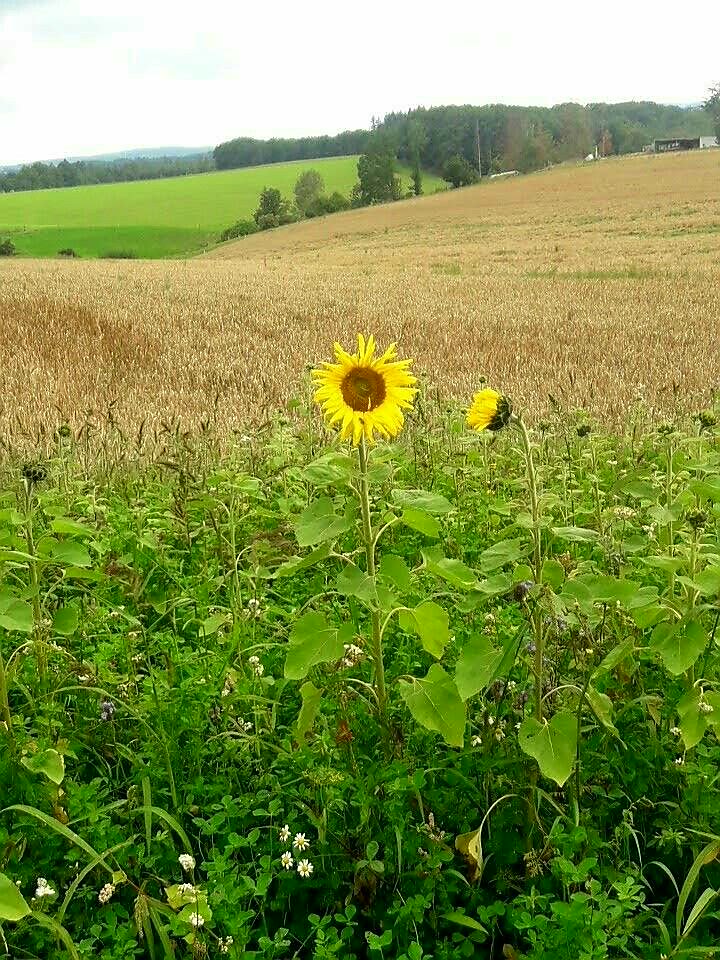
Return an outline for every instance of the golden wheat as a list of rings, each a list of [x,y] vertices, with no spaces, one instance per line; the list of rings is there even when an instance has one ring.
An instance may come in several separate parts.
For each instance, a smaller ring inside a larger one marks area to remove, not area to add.
[[[0,263],[1,391],[0,435],[9,438],[50,430],[61,421],[77,426],[108,410],[129,430],[176,420],[191,429],[211,417],[222,431],[247,429],[304,389],[307,365],[329,353],[333,339],[351,342],[357,331],[373,331],[380,344],[394,339],[442,396],[468,400],[482,376],[536,416],[546,410],[549,395],[607,418],[619,419],[638,399],[660,414],[708,405],[720,383],[718,283],[720,271],[720,154],[625,158],[582,167],[565,167],[532,176],[304,223],[224,245],[212,257],[186,262],[110,262],[12,261]]]

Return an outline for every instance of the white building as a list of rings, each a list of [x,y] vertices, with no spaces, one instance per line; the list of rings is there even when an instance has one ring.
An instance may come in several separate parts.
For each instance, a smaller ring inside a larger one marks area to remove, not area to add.
[[[716,147],[720,146],[720,144],[717,137],[713,136],[702,136],[698,139],[700,140],[699,146],[701,150],[702,149]]]

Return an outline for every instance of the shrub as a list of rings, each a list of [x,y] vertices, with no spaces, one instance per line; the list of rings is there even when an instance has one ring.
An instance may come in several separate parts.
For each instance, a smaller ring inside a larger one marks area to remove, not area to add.
[[[100,259],[136,259],[137,255],[134,251],[128,250],[119,250],[115,251],[109,251],[102,254]]]
[[[256,232],[260,229],[257,223],[253,220],[240,220],[222,232],[220,240],[225,241],[234,239],[252,234]]]
[[[73,248],[64,248],[58,251],[58,256],[69,258],[76,258],[78,255]]]
[[[457,154],[447,161],[443,169],[443,179],[451,183],[455,188],[476,183],[478,179],[478,173],[461,155]]]
[[[6,239],[0,242],[0,256],[12,256],[16,254],[16,248],[14,243],[10,239]]]
[[[306,216],[310,218],[338,212],[350,208],[350,200],[338,191],[334,191],[331,195],[321,195],[315,198],[307,207],[305,211]]]

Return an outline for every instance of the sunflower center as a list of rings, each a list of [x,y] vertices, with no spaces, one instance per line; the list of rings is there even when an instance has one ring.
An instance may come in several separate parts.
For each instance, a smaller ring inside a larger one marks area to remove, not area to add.
[[[357,367],[348,372],[341,382],[341,391],[345,403],[355,411],[364,412],[375,410],[386,398],[386,387],[384,379],[379,373],[369,367]]]

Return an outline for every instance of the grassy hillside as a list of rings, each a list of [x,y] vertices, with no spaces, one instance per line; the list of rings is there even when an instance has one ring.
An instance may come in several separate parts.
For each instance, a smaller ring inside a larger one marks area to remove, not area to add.
[[[114,251],[129,250],[139,257],[154,258],[189,254],[200,250],[216,241],[220,232],[236,220],[250,216],[256,207],[259,194],[265,186],[277,187],[289,197],[299,173],[312,168],[320,170],[328,191],[338,190],[348,195],[357,178],[357,157],[343,157],[319,160],[302,161],[175,178],[0,195],[0,237],[11,236],[21,256],[53,257],[61,248],[72,247],[81,257],[98,257]],[[426,176],[425,187],[428,193],[445,186],[438,178]],[[402,170],[403,186],[409,186],[409,172]]]

